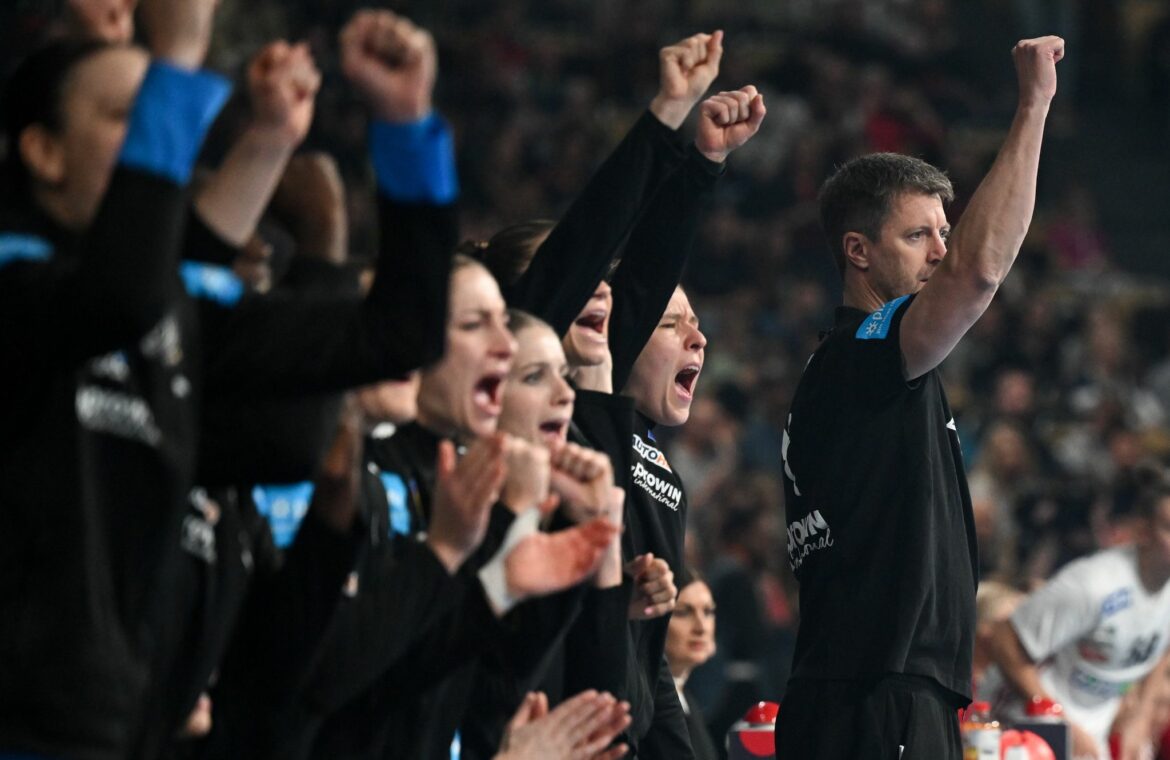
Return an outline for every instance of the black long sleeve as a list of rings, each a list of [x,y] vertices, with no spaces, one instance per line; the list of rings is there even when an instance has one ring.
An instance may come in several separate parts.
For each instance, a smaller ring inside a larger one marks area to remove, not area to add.
[[[662,315],[675,288],[681,279],[704,210],[710,202],[716,182],[723,173],[725,165],[713,163],[702,156],[692,146],[684,163],[661,188],[637,223],[625,246],[621,262],[611,281],[613,292],[613,311],[610,319],[609,341],[613,362],[613,388],[619,392],[624,387],[634,363]]]
[[[233,307],[207,299],[200,299],[208,394],[251,396],[338,390],[401,375],[438,359],[443,354],[450,264],[457,232],[455,207],[403,204],[381,197],[380,210],[385,248],[378,259],[373,286],[365,299],[300,299],[277,292],[266,296],[246,297]]]
[[[694,757],[685,716],[671,675],[664,657],[662,657],[655,687],[655,715],[649,731],[640,741],[638,747],[639,756],[652,760],[686,760]]]
[[[590,180],[542,245],[524,275],[504,292],[509,305],[533,313],[548,322],[559,336],[565,334],[606,273],[621,244],[656,191],[685,157],[677,135],[647,111],[639,119]]]
[[[175,272],[184,219],[183,189],[165,178],[119,166],[113,176],[93,224],[73,246],[62,232],[36,246],[25,230],[7,232],[2,243],[11,250],[24,238],[23,251],[41,250],[43,258],[0,258],[0,348],[1,355],[22,358],[16,372],[6,372],[2,384],[35,383],[40,372],[71,366],[85,358],[126,346],[155,326],[176,298]]]

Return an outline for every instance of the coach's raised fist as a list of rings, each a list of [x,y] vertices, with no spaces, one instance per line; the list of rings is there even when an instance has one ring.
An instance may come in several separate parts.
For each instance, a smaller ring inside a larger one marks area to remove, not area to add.
[[[1057,86],[1056,63],[1063,58],[1065,50],[1064,40],[1056,36],[1047,36],[1033,39],[1022,40],[1012,49],[1019,83],[1021,105],[1047,105],[1055,95]]]
[[[736,91],[722,92],[704,101],[701,106],[701,114],[695,143],[698,150],[710,160],[722,163],[731,152],[745,144],[758,130],[766,114],[763,97],[754,86],[749,85]]]
[[[719,30],[711,34],[699,33],[661,49],[659,55],[660,88],[649,108],[661,122],[672,129],[678,129],[685,120],[690,111],[708,89],[718,74],[723,51],[723,32]]]
[[[437,67],[435,43],[430,33],[404,18],[385,10],[367,10],[358,12],[340,34],[341,64],[345,75],[365,97],[377,118],[398,123],[417,121],[430,114]]]

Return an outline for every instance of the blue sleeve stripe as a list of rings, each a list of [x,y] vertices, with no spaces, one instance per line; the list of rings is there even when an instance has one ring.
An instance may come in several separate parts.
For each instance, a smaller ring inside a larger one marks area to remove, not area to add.
[[[135,102],[119,161],[122,165],[165,177],[181,185],[188,182],[197,156],[207,131],[227,99],[231,89],[229,83],[220,76],[205,72],[190,72],[155,60],[151,64]]]
[[[459,188],[455,162],[453,139],[449,128],[442,118],[433,113],[420,121],[404,124],[373,122],[370,127],[369,141],[371,158],[380,191],[392,199],[406,202],[451,203],[458,197]]]
[[[889,333],[891,320],[897,310],[910,296],[906,295],[890,301],[868,316],[860,325],[855,335],[858,340],[871,340],[886,339]]]
[[[242,281],[227,267],[192,261],[185,261],[180,263],[180,274],[186,290],[191,297],[210,300],[227,307],[234,307],[243,296],[245,288]]]
[[[18,261],[47,261],[53,254],[53,247],[47,240],[35,235],[16,233],[0,233],[0,268]]]

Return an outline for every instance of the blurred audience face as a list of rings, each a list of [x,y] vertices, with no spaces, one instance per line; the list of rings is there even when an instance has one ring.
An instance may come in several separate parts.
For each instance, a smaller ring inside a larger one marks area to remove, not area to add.
[[[408,374],[407,379],[386,381],[363,387],[357,393],[358,404],[368,419],[374,422],[389,422],[398,425],[413,421],[418,413],[418,399],[420,383],[420,373],[415,371]]]
[[[1158,501],[1149,520],[1149,529],[1137,531],[1137,542],[1143,553],[1154,569],[1161,574],[1170,573],[1170,497],[1163,497]]]
[[[502,407],[504,386],[516,349],[516,341],[508,330],[506,307],[495,280],[480,264],[465,264],[455,269],[452,275],[447,331],[446,352],[439,362],[423,370],[418,403],[418,421],[434,432],[464,440],[491,434],[496,431]]]
[[[1025,370],[1017,369],[1008,369],[1000,373],[996,378],[995,391],[995,408],[1000,414],[1019,418],[1029,416],[1035,408],[1035,383],[1033,375]]]
[[[132,106],[148,64],[148,55],[140,49],[119,46],[101,50],[79,62],[68,75],[62,90],[62,101],[59,105],[62,122],[59,130],[52,130],[44,125],[34,124],[21,133],[19,143],[21,157],[33,180],[33,192],[39,204],[58,223],[72,230],[84,230],[92,221],[107,187],[125,136]]]
[[[634,398],[636,408],[655,423],[670,426],[681,425],[687,421],[702,367],[707,340],[699,328],[699,320],[683,290],[677,287],[657,327],[634,364],[624,393]]]
[[[531,442],[550,446],[566,441],[569,424],[572,416],[575,393],[567,381],[568,365],[560,342],[551,328],[541,324],[534,324],[515,331],[515,336],[518,346],[514,361],[503,390],[503,409],[499,422],[500,429]]]
[[[565,354],[571,367],[595,366],[604,362],[609,358],[608,340],[609,318],[612,311],[612,291],[609,284],[603,280],[598,286],[593,295],[565,335],[563,345]]]
[[[715,652],[715,603],[709,588],[704,581],[693,581],[680,591],[675,608],[669,621],[665,653],[671,671],[676,677],[688,675],[691,670],[707,661]]]
[[[867,278],[875,293],[886,301],[920,291],[946,255],[946,237],[951,231],[939,196],[914,193],[902,193],[892,202],[890,212],[882,227],[879,240],[869,242],[871,248]]]

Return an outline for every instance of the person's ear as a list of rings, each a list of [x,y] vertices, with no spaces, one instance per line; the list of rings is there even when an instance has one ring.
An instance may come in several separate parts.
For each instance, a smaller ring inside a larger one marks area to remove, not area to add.
[[[42,124],[34,124],[27,127],[21,132],[18,142],[18,148],[21,160],[34,180],[48,185],[57,185],[64,181],[66,172],[64,150],[60,140]]]
[[[860,270],[865,271],[870,267],[870,257],[872,253],[872,247],[867,237],[861,233],[855,232],[846,232],[842,240],[843,250],[847,263]]]

